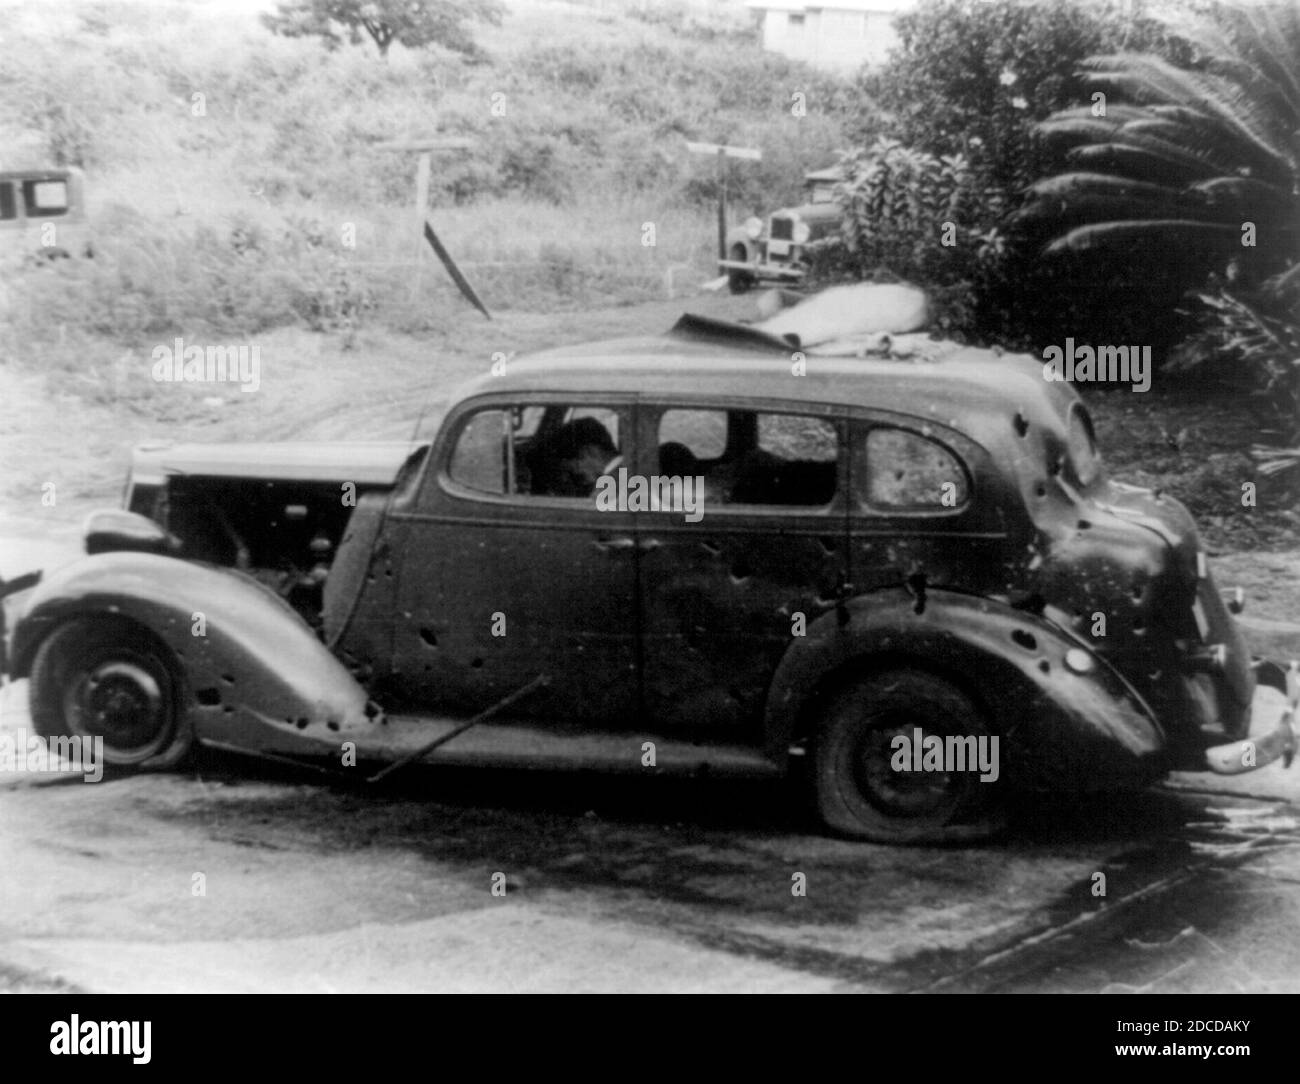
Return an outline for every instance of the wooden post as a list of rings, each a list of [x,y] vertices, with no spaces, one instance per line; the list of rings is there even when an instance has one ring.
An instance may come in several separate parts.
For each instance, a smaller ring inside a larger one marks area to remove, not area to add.
[[[718,260],[724,260],[729,256],[726,249],[727,217],[726,182],[726,158],[737,158],[756,161],[762,158],[761,149],[717,144],[687,142],[687,149],[692,153],[716,155],[717,168],[718,204],[717,216],[718,236]]]
[[[376,149],[418,153],[415,190],[415,218],[413,232],[416,254],[415,271],[412,283],[412,298],[417,297],[422,287],[423,271],[426,258],[425,251],[424,227],[428,210],[431,173],[432,152],[471,149],[475,141],[466,138],[439,136],[430,136],[375,144]]]
[[[425,257],[425,247],[423,235],[423,227],[428,208],[432,153],[426,149],[418,155],[416,181],[414,234],[417,253],[417,260],[414,278],[414,295],[417,296],[421,290]]]

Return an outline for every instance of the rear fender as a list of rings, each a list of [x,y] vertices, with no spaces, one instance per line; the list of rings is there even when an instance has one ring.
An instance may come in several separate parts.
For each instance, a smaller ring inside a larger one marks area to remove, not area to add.
[[[783,757],[792,740],[808,738],[820,699],[846,682],[884,666],[911,665],[947,676],[974,697],[1001,738],[1005,774],[1017,785],[1030,788],[1107,789],[1146,782],[1164,772],[1165,736],[1153,713],[1137,692],[1082,641],[1043,618],[988,599],[929,589],[921,599],[900,587],[858,597],[813,622],[789,648],[773,679],[765,720],[765,741],[770,756]],[[1085,651],[1092,669],[1082,674],[1064,664],[1067,650]]]
[[[196,737],[261,751],[306,754],[337,753],[342,741],[373,733],[366,692],[286,603],[251,578],[231,570],[140,552],[115,552],[86,557],[47,576],[28,599],[12,635],[13,676],[28,676],[38,644],[63,622],[73,618],[106,614],[128,618],[153,633],[174,656],[189,692],[190,716]]]

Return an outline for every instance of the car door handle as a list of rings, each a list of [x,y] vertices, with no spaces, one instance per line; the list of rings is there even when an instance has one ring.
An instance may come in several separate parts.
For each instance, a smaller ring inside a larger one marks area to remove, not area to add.
[[[597,539],[594,543],[597,547],[606,552],[610,552],[630,550],[636,548],[636,542],[634,538],[630,537],[621,537],[612,539]]]

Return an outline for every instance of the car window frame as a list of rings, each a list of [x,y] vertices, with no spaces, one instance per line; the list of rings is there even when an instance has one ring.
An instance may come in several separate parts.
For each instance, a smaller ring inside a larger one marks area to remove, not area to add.
[[[977,472],[969,458],[935,431],[935,426],[920,419],[873,417],[859,420],[853,428],[854,455],[858,456],[860,489],[856,484],[853,495],[853,513],[881,518],[944,519],[968,515],[976,505],[976,488]],[[900,430],[937,445],[956,462],[966,482],[964,499],[952,507],[923,505],[886,505],[874,503],[869,499],[870,459],[867,447],[871,432],[882,429]]]
[[[577,497],[515,493],[490,493],[464,485],[451,477],[449,468],[459,439],[469,421],[476,414],[488,410],[507,411],[517,407],[542,406],[591,407],[609,409],[619,415],[619,428],[625,439],[620,451],[621,466],[629,466],[635,445],[637,395],[624,392],[611,393],[566,391],[543,392],[531,390],[512,394],[506,390],[462,401],[448,412],[433,452],[426,461],[426,470],[417,485],[413,497],[414,511],[426,514],[438,505],[440,496],[501,508],[597,510],[592,496]]]
[[[763,519],[802,517],[825,519],[843,516],[850,506],[848,495],[852,486],[851,407],[846,404],[746,398],[739,396],[727,397],[716,395],[694,397],[666,395],[642,396],[638,404],[639,416],[638,431],[645,461],[637,461],[637,469],[644,477],[656,473],[657,465],[659,423],[663,413],[669,410],[733,411],[742,410],[757,414],[779,414],[819,418],[835,427],[837,438],[837,486],[831,502],[821,505],[727,503],[707,505],[703,522],[716,515],[732,518],[757,517]],[[729,425],[726,454],[732,453]],[[668,513],[643,513],[647,515],[668,515]]]

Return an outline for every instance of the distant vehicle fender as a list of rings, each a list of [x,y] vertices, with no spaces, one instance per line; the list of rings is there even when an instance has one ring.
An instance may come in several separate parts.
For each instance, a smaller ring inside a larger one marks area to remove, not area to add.
[[[1129,683],[1080,641],[1043,618],[991,600],[931,589],[915,594],[901,587],[854,598],[809,624],[806,636],[794,639],[773,679],[764,727],[771,754],[781,753],[798,736],[801,717],[830,677],[833,687],[889,665],[912,666],[949,676],[986,704],[1001,703],[1003,771],[1024,788],[1046,789],[1069,784],[1072,789],[1086,789],[1092,780],[1100,791],[1126,781],[1139,786],[1164,771],[1165,736],[1150,709]]]
[[[744,255],[740,258],[745,262],[755,262],[757,258],[757,248],[754,240],[750,237],[742,225],[730,229],[726,236],[727,259],[735,259],[737,246],[743,249]]]
[[[111,552],[84,558],[48,575],[32,593],[14,628],[11,655],[13,677],[27,677],[40,642],[67,619],[105,614],[126,618],[149,630],[175,656],[191,702],[188,717],[197,738],[282,754],[317,754],[340,749],[342,741],[374,732],[366,693],[291,607],[253,579],[235,571],[141,552]]]

